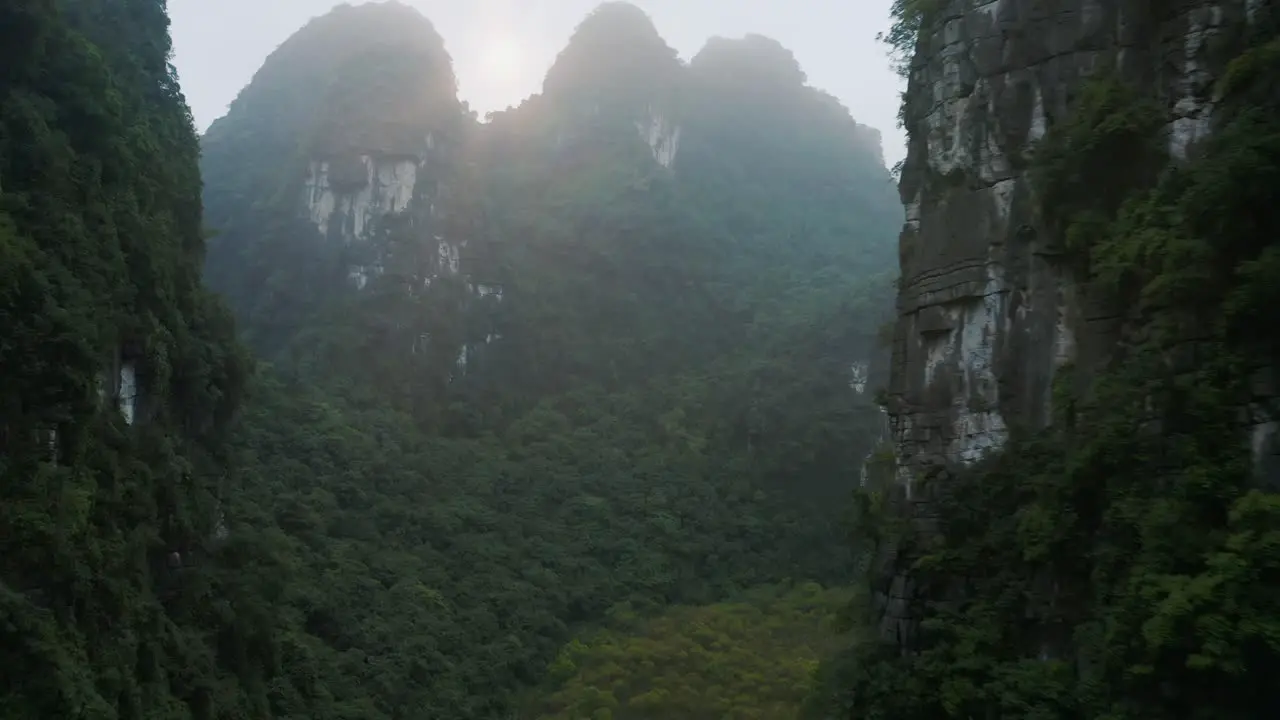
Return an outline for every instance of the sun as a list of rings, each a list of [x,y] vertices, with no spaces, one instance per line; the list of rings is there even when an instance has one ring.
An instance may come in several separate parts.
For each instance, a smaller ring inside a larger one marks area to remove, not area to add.
[[[521,52],[516,43],[507,37],[495,36],[488,39],[485,43],[481,59],[481,73],[488,82],[508,83],[516,79],[521,71]]]

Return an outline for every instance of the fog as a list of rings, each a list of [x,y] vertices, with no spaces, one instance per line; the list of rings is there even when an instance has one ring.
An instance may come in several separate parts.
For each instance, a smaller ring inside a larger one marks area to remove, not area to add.
[[[712,36],[738,37],[751,32],[773,37],[792,50],[808,75],[810,83],[840,98],[858,121],[881,130],[887,164],[892,165],[904,156],[904,135],[895,125],[901,82],[890,66],[885,47],[874,38],[888,26],[889,0],[633,0],[649,14],[665,39],[687,60]],[[405,0],[434,22],[454,60],[461,98],[481,114],[511,106],[539,91],[543,75],[578,23],[600,2],[596,0]],[[272,50],[310,19],[342,3],[331,0],[169,0],[176,66],[200,132],[223,113]]]

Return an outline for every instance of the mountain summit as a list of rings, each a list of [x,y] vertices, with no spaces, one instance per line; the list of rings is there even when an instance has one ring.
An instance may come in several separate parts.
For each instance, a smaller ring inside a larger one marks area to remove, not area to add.
[[[681,79],[681,64],[676,53],[659,34],[651,19],[638,7],[626,2],[607,2],[597,7],[579,25],[545,76],[542,92],[556,102],[599,104],[631,100],[672,101]]]
[[[546,75],[543,92],[481,124],[458,102],[444,47],[427,21],[401,5],[344,7],[312,22],[276,52],[204,142],[205,199],[212,227],[207,279],[233,303],[248,342],[266,359],[252,409],[236,436],[239,492],[231,516],[262,518],[284,538],[299,590],[281,603],[281,631],[307,652],[325,685],[355,707],[387,707],[384,717],[505,718],[521,685],[539,679],[573,626],[596,621],[616,602],[714,602],[743,587],[801,576],[834,582],[845,570],[849,554],[825,550],[838,544],[837,509],[882,423],[871,386],[883,370],[875,333],[887,306],[901,212],[877,148],[838,102],[810,86],[783,46],[760,37],[713,43],[692,65],[683,64],[641,10],[624,3],[607,3],[586,17]],[[338,717],[337,706],[300,683],[279,690],[298,717]],[[378,681],[352,681],[352,657]],[[760,84],[745,83],[739,69],[762,75]]]

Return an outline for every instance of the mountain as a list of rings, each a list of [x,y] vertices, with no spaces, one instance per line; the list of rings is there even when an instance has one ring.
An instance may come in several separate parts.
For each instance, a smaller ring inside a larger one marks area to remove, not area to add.
[[[481,122],[459,98],[444,40],[418,11],[396,2],[334,8],[281,45],[205,138],[197,139],[172,67],[163,0],[40,1],[0,6],[0,575],[0,717],[314,719],[729,716],[816,717],[1258,718],[1280,712],[1265,675],[1280,659],[1276,410],[1280,13],[1253,0],[896,2],[889,40],[903,61],[909,151],[895,196],[876,135],[808,81],[792,53],[769,37],[714,38],[684,63],[637,7],[609,1],[584,18],[533,98]]]
[[[585,18],[548,72],[542,92],[482,123],[458,100],[445,46],[426,19],[401,4],[343,6],[311,22],[278,49],[202,141],[210,286],[228,298],[246,341],[262,358],[232,439],[227,518],[229,535],[258,548],[245,572],[273,602],[258,606],[277,628],[268,698],[277,717],[507,717],[574,633],[601,621],[618,602],[649,614],[670,605],[721,602],[755,586],[795,581],[840,582],[852,558],[842,542],[844,503],[884,422],[873,391],[887,369],[878,336],[892,299],[892,266],[901,214],[876,136],[828,95],[809,86],[790,53],[764,37],[713,41],[691,62],[683,64],[642,12],[626,3],[606,3]],[[743,85],[739,67],[760,75],[760,86]]]
[[[208,283],[228,297],[255,347],[262,350],[288,336],[325,305],[314,300],[336,273],[361,272],[348,253],[355,252],[350,241],[373,233],[376,215],[405,208],[417,192],[432,192],[438,176],[450,175],[448,149],[462,147],[465,118],[458,103],[451,61],[435,28],[411,7],[392,2],[375,11],[343,5],[309,23],[277,49],[233,103],[227,115],[214,122],[202,140],[202,173],[205,183],[206,222],[214,229],[206,271]]]
[[[1274,4],[1241,1],[1138,4],[1122,2],[942,3],[896,2],[897,22],[888,39],[907,54],[903,118],[911,140],[899,187],[907,205],[887,407],[893,430],[864,494],[855,551],[871,562],[864,634],[881,636],[828,665],[833,692],[815,717],[941,717],[1240,718],[1273,716],[1280,708],[1264,679],[1280,654],[1276,555],[1280,515],[1277,425],[1277,169],[1280,165],[1280,16]]]
[[[262,676],[246,658],[270,633],[252,613],[230,611],[244,587],[237,573],[238,539],[228,538],[222,520],[227,425],[239,403],[250,369],[227,310],[199,284],[203,256],[198,141],[171,66],[164,2],[135,0],[114,3],[12,2],[0,9],[0,370],[5,390],[0,411],[0,716],[13,718],[242,717],[265,712],[251,688]]]

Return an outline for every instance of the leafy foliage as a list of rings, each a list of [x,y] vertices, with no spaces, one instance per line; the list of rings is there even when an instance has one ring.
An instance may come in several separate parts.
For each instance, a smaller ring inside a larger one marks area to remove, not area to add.
[[[1259,470],[1247,441],[1253,425],[1276,417],[1254,386],[1271,382],[1278,356],[1273,323],[1276,274],[1267,274],[1277,250],[1276,168],[1280,166],[1280,125],[1276,98],[1277,40],[1261,39],[1233,62],[1220,87],[1216,132],[1185,163],[1152,165],[1154,145],[1145,142],[1161,119],[1137,94],[1110,79],[1101,79],[1083,95],[1075,115],[1051,130],[1037,162],[1047,202],[1094,281],[1113,290],[1129,313],[1126,341],[1107,372],[1088,383],[1068,370],[1059,379],[1055,425],[1042,433],[1014,438],[1006,451],[980,465],[935,480],[937,535],[904,535],[919,595],[914,610],[922,620],[910,656],[869,641],[848,654],[834,704],[857,717],[1210,718],[1265,718],[1280,710],[1262,678],[1280,656],[1280,608],[1275,599],[1280,498],[1258,485]],[[1119,177],[1114,174],[1116,152],[1148,162]],[[1119,182],[1120,197],[1097,190],[1102,181]]]
[[[483,717],[501,713],[512,692],[537,678],[573,625],[599,618],[614,601],[629,598],[646,608],[672,601],[707,602],[788,574],[838,576],[841,556],[823,553],[814,519],[797,510],[762,513],[762,505],[783,505],[785,498],[761,490],[740,465],[721,466],[675,391],[652,387],[627,395],[580,391],[538,407],[498,436],[470,440],[422,437],[409,416],[376,406],[363,406],[298,385],[283,386],[264,375],[237,447],[240,474],[230,512],[231,537],[264,537],[287,564],[287,584],[276,605],[291,681],[276,686],[273,703],[280,716],[337,717],[352,703],[370,706],[368,717],[381,717],[409,707],[429,710],[435,717]]]
[[[627,2],[610,1],[598,5],[579,26],[546,75],[543,86],[544,94],[558,103],[573,108],[611,106],[616,110],[634,113],[652,106],[670,108],[680,95],[681,68],[676,52],[661,38],[649,17],[639,8]]]
[[[255,617],[230,613],[226,604],[243,588],[232,569],[235,549],[216,542],[221,440],[247,370],[227,313],[198,283],[203,247],[197,141],[171,66],[164,3],[152,0],[89,4],[43,0],[0,8],[0,306],[0,373],[6,385],[0,415],[0,718],[226,718],[262,711],[260,684],[272,660]],[[137,398],[121,397],[120,365],[137,368]],[[132,424],[117,410],[116,402],[132,406]]]
[[[873,135],[832,98],[807,86],[789,53],[771,41],[722,42],[687,69],[634,7],[606,5],[586,20],[548,75],[545,94],[476,125],[460,105],[451,120],[421,109],[448,107],[453,82],[365,99],[354,136],[379,136],[381,118],[409,118],[436,143],[417,171],[414,201],[360,243],[325,237],[297,211],[306,167],[316,157],[338,157],[352,148],[320,144],[301,151],[278,137],[315,138],[325,109],[361,71],[378,34],[322,35],[322,18],[284,46],[205,140],[206,196],[220,234],[210,243],[210,283],[230,296],[250,342],[265,358],[233,441],[228,530],[247,549],[242,573],[265,585],[259,599],[240,600],[276,628],[277,668],[267,693],[274,716],[304,718],[507,718],[522,688],[536,684],[565,641],[622,601],[655,612],[668,604],[712,603],[787,578],[836,581],[851,558],[838,543],[841,506],[881,419],[866,387],[855,388],[850,364],[876,361],[875,331],[891,296],[886,276],[901,215]],[[671,168],[656,162],[646,136],[651,123],[681,126],[681,147]],[[307,88],[309,113],[283,118],[257,109]],[[327,53],[346,59],[321,74],[270,66]],[[459,276],[438,270],[439,243],[466,239]],[[359,290],[345,282],[347,269],[362,262],[383,267]],[[746,66],[771,80],[753,91],[734,69]],[[415,43],[434,44],[429,32],[398,29]],[[502,289],[502,301],[469,290],[481,284]]]
[[[436,29],[412,7],[391,1],[371,8],[342,5],[308,23],[272,53],[252,81],[233,102],[228,114],[214,122],[202,140],[201,172],[205,183],[205,223],[214,229],[205,271],[208,284],[227,298],[253,348],[269,355],[282,350],[297,329],[326,309],[324,284],[344,275],[348,249],[332,238],[316,238],[313,227],[295,211],[313,161],[331,163],[333,183],[367,180],[360,155],[416,157],[435,142],[464,145],[461,126],[466,118],[457,99],[452,62]],[[294,212],[278,212],[288,205]]]
[[[922,29],[931,25],[931,21],[940,13],[945,10],[947,0],[893,0],[890,10],[891,24],[888,32],[880,34],[877,39],[889,45],[896,70],[904,78],[909,76],[911,61],[915,54]]]
[[[839,645],[843,638],[832,630],[836,608],[845,600],[844,593],[824,589],[812,582],[797,586],[760,588],[736,600],[699,607],[675,607],[652,619],[644,619],[627,605],[612,608],[606,626],[567,644],[551,667],[550,692],[531,701],[525,716],[543,718],[690,719],[711,717],[728,718],[792,718],[808,691],[820,657]]]

